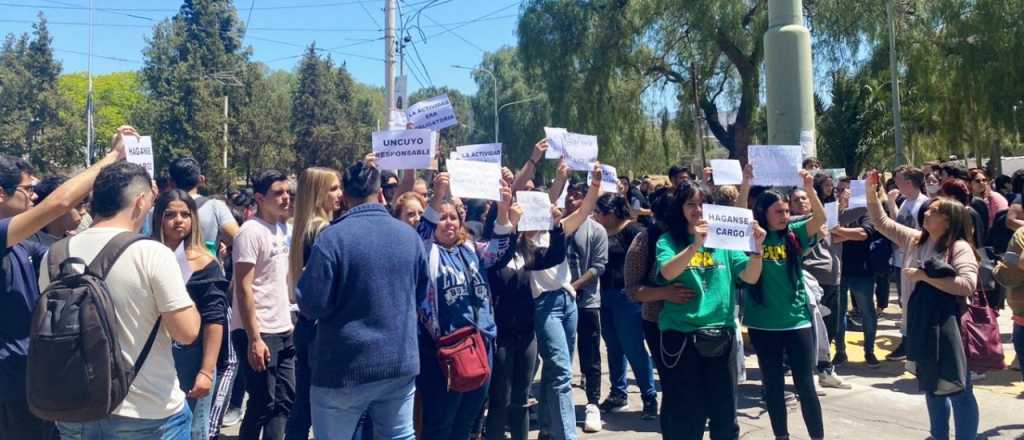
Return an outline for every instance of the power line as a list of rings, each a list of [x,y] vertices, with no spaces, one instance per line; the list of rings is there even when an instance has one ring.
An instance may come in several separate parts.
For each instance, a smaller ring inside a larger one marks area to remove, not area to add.
[[[360,3],[360,6],[374,24],[380,29],[381,25],[376,19],[367,7],[362,3]]]
[[[104,8],[94,8],[95,11],[109,13],[113,15],[125,16],[127,17],[146,20],[149,21],[153,21],[153,19],[149,17],[128,13],[110,11]],[[79,7],[81,5],[54,0],[42,0],[50,3],[65,6]]]
[[[376,32],[383,31],[379,29],[361,28],[285,28],[263,27],[247,28],[247,30],[265,32]],[[112,23],[96,23],[93,25],[110,28],[137,28],[152,29],[152,25]],[[51,21],[47,21],[47,25],[87,26],[89,22]],[[24,20],[0,19],[0,23],[10,23],[35,24],[37,21]]]
[[[471,41],[465,38],[461,35],[455,32],[451,29],[442,25],[442,28],[451,33],[459,39],[468,45],[476,49],[482,53],[486,53],[487,51]],[[437,21],[427,15],[423,14],[423,18],[424,17],[433,23],[440,25]]]
[[[254,9],[255,4],[255,0],[251,0],[251,2],[246,21],[245,22],[246,26],[250,25],[251,21],[251,19]]]
[[[136,64],[140,65],[145,64],[141,61],[109,56],[107,56],[92,54],[92,57],[127,63]],[[89,56],[89,53],[85,52],[70,50],[56,48],[52,48],[53,51],[58,52],[67,53],[85,56]]]
[[[349,0],[351,1],[334,2],[302,5],[272,6],[253,8],[257,10],[287,10],[302,9],[325,8],[349,5],[369,3],[376,3],[376,0]],[[67,10],[88,10],[89,8],[85,6],[64,5],[58,6],[31,4],[2,2],[0,6],[17,8]],[[105,11],[114,12],[175,12],[179,10],[178,8],[104,8]]]
[[[323,48],[316,48],[317,51],[322,52],[331,52],[340,55],[371,60],[374,61],[384,62],[384,59],[367,56],[346,52],[338,51],[332,48],[325,49]],[[300,44],[254,36],[248,37],[255,40],[268,42],[287,46],[304,48],[309,46]]]

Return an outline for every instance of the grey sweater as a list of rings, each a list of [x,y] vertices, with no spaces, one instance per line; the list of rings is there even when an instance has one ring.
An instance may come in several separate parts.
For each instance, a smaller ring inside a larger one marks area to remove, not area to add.
[[[589,271],[593,274],[593,281],[587,285],[577,290],[576,295],[577,304],[579,308],[600,308],[600,278],[604,271],[608,260],[608,242],[607,233],[604,227],[589,217],[574,233],[568,243],[567,258],[573,282],[577,280],[585,273]]]

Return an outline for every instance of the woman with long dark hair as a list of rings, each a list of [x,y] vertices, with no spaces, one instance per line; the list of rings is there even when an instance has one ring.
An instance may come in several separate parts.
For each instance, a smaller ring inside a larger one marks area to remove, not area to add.
[[[198,210],[195,202],[185,191],[174,189],[161,194],[155,201],[152,222],[153,237],[178,253],[183,275],[187,278],[186,287],[201,316],[201,331],[196,343],[188,346],[181,346],[175,343],[172,351],[181,388],[188,396],[188,404],[192,414],[191,440],[204,440],[219,433],[219,418],[211,415],[219,414],[227,397],[226,393],[215,393],[223,387],[218,385],[225,382],[224,390],[229,389],[234,376],[229,359],[233,354],[227,341],[227,319],[228,315],[227,282],[221,265],[208,250],[199,229]]]
[[[736,439],[739,434],[736,412],[737,370],[731,361],[736,328],[735,312],[738,282],[755,283],[762,274],[762,249],[766,232],[755,222],[753,226],[753,251],[749,256],[741,251],[704,248],[709,226],[702,218],[703,206],[711,196],[694,184],[683,182],[678,186],[666,217],[668,229],[657,241],[656,255],[659,284],[681,286],[694,294],[691,299],[668,296],[659,319],[661,346],[656,356],[661,357],[665,374],[662,378],[665,396],[672,395],[672,405],[663,405],[661,418],[672,420],[673,431],[664,433],[666,438],[694,440],[701,439],[708,423],[712,439]]]
[[[806,220],[790,223],[790,206],[787,196],[775,190],[764,191],[756,200],[753,207],[754,219],[767,230],[764,246],[763,267],[760,279],[746,290],[743,319],[756,352],[762,374],[763,392],[776,440],[789,439],[784,389],[784,359],[791,369],[804,420],[811,439],[823,439],[824,433],[821,406],[815,389],[814,378],[816,343],[802,270],[802,257],[813,244],[813,237],[827,221],[824,208],[813,185],[813,177],[806,171],[801,170],[800,174],[811,205],[811,214]]]

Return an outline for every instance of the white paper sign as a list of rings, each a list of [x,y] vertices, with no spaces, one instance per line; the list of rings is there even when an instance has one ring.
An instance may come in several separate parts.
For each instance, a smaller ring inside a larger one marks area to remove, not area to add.
[[[502,144],[497,143],[491,144],[478,144],[461,146],[457,147],[457,154],[460,159],[501,164],[502,150]]]
[[[377,158],[379,167],[388,170],[425,169],[429,167],[435,150],[432,141],[432,131],[424,129],[416,129],[412,130],[402,130],[378,132],[372,132],[372,148]]]
[[[602,179],[600,189],[601,192],[614,193],[618,193],[618,179],[616,169],[609,165],[604,165],[600,165],[603,172],[602,175]],[[591,172],[588,172],[588,176],[587,180],[588,184],[593,181],[592,165],[590,166]]]
[[[462,160],[448,160],[447,167],[450,179],[450,186],[452,195],[462,198],[500,201],[501,166],[492,163]]]
[[[753,234],[753,229],[752,225],[753,215],[751,210],[734,207],[704,204],[702,217],[708,224],[708,235],[704,243],[705,248],[724,249],[752,252]]]
[[[149,174],[153,179],[155,164],[152,146],[152,140],[150,136],[143,136],[139,137],[129,136],[123,136],[126,154],[126,160],[131,163],[137,164],[143,166]]]
[[[563,153],[567,164],[571,170],[580,171],[586,171],[590,169],[592,163],[597,161],[598,155],[598,140],[596,136],[571,133],[565,133],[562,137],[562,143]]]
[[[429,129],[437,131],[457,124],[456,116],[452,105],[447,95],[442,95],[421,101],[409,107],[406,113],[408,120],[414,124],[417,129]]]
[[[813,129],[806,129],[801,131],[800,138],[800,144],[805,158],[817,156],[816,147],[816,141]]]
[[[564,210],[566,207],[566,203],[567,193],[569,185],[568,179],[563,186],[563,188],[556,202],[556,203],[559,208]]]
[[[391,110],[389,114],[388,126],[388,130],[394,131],[401,130],[406,130],[408,121],[403,111],[397,110]]]
[[[802,149],[799,145],[791,146],[783,146],[773,145],[769,146],[759,145],[750,145],[748,151],[749,160],[753,167],[754,176],[752,184],[758,186],[802,186],[802,180],[799,174],[802,162]]]
[[[851,180],[849,188],[851,192],[848,207],[850,209],[867,206],[866,191],[866,182],[863,180]]]
[[[839,202],[831,202],[824,205],[825,210],[827,219],[827,229],[830,230],[839,225]]]
[[[553,224],[553,219],[551,215],[551,206],[549,196],[547,193],[532,191],[518,191],[516,194],[517,203],[523,208],[523,215],[519,222],[518,229],[521,232],[534,231],[547,231],[551,229]]]
[[[713,171],[713,178],[715,185],[737,185],[742,183],[743,172],[739,161],[728,159],[713,159],[709,161]]]
[[[846,177],[846,170],[843,168],[836,168],[834,169],[827,169],[823,170],[823,172],[830,175],[834,182],[838,182],[842,178]]]
[[[562,141],[562,136],[567,133],[567,130],[563,128],[559,128],[545,127],[544,129],[548,142],[548,148],[545,154],[545,159],[557,159],[561,158],[563,154]]]

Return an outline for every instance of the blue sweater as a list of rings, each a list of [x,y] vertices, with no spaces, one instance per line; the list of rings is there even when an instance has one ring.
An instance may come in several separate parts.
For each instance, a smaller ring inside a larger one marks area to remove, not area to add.
[[[390,216],[384,207],[378,204],[364,204],[353,209],[318,236],[303,274],[298,282],[296,295],[301,313],[318,321],[318,332],[312,352],[312,384],[319,387],[338,388],[419,374],[416,298],[424,296],[429,284],[427,259],[422,242],[414,229]]]

